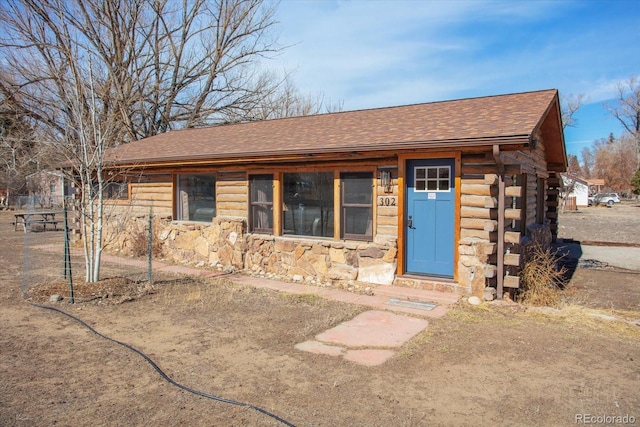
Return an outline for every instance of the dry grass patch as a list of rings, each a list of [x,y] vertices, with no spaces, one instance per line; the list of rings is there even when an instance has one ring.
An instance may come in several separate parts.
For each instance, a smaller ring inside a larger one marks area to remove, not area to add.
[[[521,280],[521,286],[520,291],[517,296],[517,301],[526,305],[557,307],[561,299],[561,289],[564,283],[564,279],[566,272],[564,267],[558,268],[558,262],[561,258],[558,254],[550,249],[544,249],[536,245],[532,250],[528,261],[525,265],[520,274]]]
[[[191,278],[183,283],[171,283],[159,288],[159,297],[163,305],[171,306],[198,307],[209,308],[221,303],[225,303],[232,300],[235,292],[245,293],[249,290],[236,285],[232,282],[226,279],[204,280]]]
[[[607,341],[612,340],[640,344],[640,320],[637,313],[591,309],[583,307],[565,305],[559,300],[559,308],[526,306],[522,304],[506,304],[488,303],[477,306],[465,304],[455,304],[443,318],[430,319],[428,328],[404,345],[398,352],[397,359],[408,360],[417,357],[441,357],[449,363],[466,363],[469,359],[469,346],[474,348],[473,353],[482,354],[490,354],[494,348],[508,347],[512,353],[526,352],[529,345],[535,345],[539,352],[547,345],[556,342],[556,346],[572,348],[585,339]]]
[[[327,304],[327,300],[315,294],[291,294],[282,292],[278,292],[278,296],[288,303],[296,304],[300,304],[308,306],[322,306]]]
[[[610,335],[622,338],[630,338],[640,343],[640,320],[638,313],[618,310],[614,311],[587,308],[575,305],[563,306],[558,315],[549,316],[548,314],[541,314],[534,311],[527,311],[531,315],[542,315],[548,318],[556,318],[570,325],[584,327]]]

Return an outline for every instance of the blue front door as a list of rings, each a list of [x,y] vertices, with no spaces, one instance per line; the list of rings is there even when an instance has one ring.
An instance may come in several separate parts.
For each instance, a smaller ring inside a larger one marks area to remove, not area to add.
[[[454,269],[454,264],[455,184],[454,175],[455,159],[421,159],[408,161],[406,169],[406,210],[405,226],[406,246],[406,272],[409,273],[443,277],[453,277]]]

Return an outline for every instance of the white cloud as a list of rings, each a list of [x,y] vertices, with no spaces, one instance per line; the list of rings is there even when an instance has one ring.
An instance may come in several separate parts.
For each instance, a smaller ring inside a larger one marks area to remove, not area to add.
[[[615,98],[617,84],[634,74],[640,75],[640,35],[636,20],[640,13],[640,2],[626,1],[591,2],[555,0],[549,1],[284,1],[280,4],[279,17],[282,23],[280,42],[290,46],[279,59],[286,69],[295,70],[294,81],[303,94],[321,95],[331,104],[341,101],[345,110],[378,107],[551,88],[558,88],[562,96],[584,94],[585,105],[579,112],[578,127],[566,130],[567,149],[575,154],[592,141],[620,131],[603,106],[602,102]]]
[[[344,100],[346,108],[361,108],[448,98],[471,91],[481,95],[496,92],[495,86],[501,84],[508,91],[526,90],[524,78],[513,88],[508,87],[503,76],[508,73],[513,76],[526,74],[529,67],[525,66],[526,53],[506,52],[504,57],[497,51],[495,59],[485,56],[486,44],[503,44],[498,33],[480,33],[469,31],[470,26],[483,23],[487,29],[505,23],[530,22],[556,8],[556,2],[516,3],[488,2],[433,2],[429,1],[397,2],[377,1],[370,2],[282,2],[283,44],[292,45],[282,57],[285,68],[296,69],[295,80],[302,91],[321,92],[330,98]]]
[[[600,79],[590,84],[585,94],[586,99],[590,103],[608,101],[617,98],[618,91],[618,87],[626,81],[629,76],[621,79]]]
[[[345,109],[366,108],[510,92],[556,88],[567,94],[586,94],[589,103],[611,98],[616,81],[626,78],[629,66],[638,65],[638,36],[635,28],[625,28],[624,16],[611,25],[604,17],[592,16],[593,22],[584,22],[581,13],[590,8],[603,8],[608,5],[568,1],[461,1],[283,1],[279,14],[282,25],[281,43],[291,46],[280,58],[286,69],[295,70],[294,81],[303,93],[321,94],[334,101],[343,100]],[[616,74],[612,76],[612,64],[617,64]]]

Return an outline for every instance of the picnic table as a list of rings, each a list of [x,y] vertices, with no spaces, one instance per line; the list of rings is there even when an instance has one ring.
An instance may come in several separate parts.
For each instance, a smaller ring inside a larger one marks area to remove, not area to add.
[[[30,229],[32,225],[37,224],[42,225],[43,231],[47,231],[47,225],[52,226],[54,230],[58,230],[57,226],[62,220],[56,219],[56,214],[59,212],[51,211],[38,211],[34,212],[15,213],[14,231],[19,230],[19,226],[22,226],[24,232],[27,233]]]

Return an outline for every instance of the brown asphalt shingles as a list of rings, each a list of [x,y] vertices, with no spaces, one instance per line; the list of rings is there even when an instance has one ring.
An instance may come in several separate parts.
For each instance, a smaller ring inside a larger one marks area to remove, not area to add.
[[[151,137],[114,148],[110,153],[118,164],[137,164],[204,159],[226,159],[259,156],[332,152],[348,152],[352,150],[382,150],[412,148],[417,144],[425,148],[439,144],[467,141],[471,144],[504,138],[529,137],[537,128],[557,96],[557,90],[540,91],[392,107],[243,123],[174,131]]]

